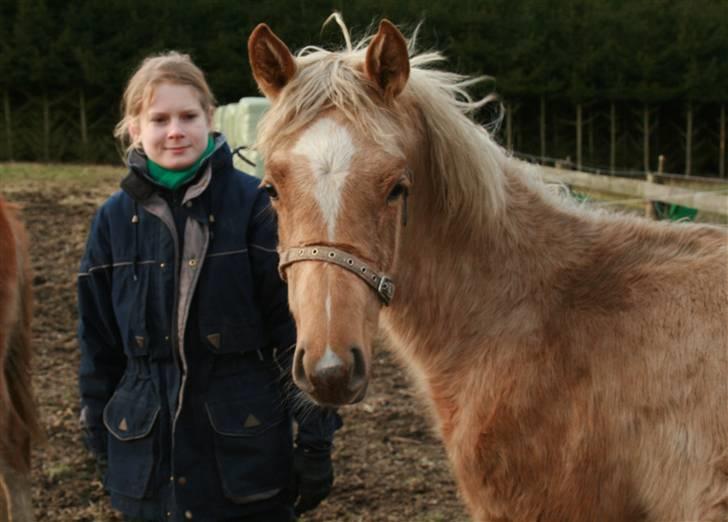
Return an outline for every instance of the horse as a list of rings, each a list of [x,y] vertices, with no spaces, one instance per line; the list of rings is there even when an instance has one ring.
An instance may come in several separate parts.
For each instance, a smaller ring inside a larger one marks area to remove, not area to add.
[[[443,58],[439,52],[418,53],[394,24],[382,19],[375,34],[354,45],[339,18],[347,47],[336,51],[309,46],[294,55],[266,24],[257,25],[248,40],[249,59],[256,82],[272,105],[259,124],[257,146],[265,161],[264,187],[278,220],[280,272],[288,284],[289,306],[299,331],[292,372],[295,383],[320,405],[343,406],[364,399],[371,372],[372,342],[381,327],[432,413],[435,429],[444,444],[460,494],[474,521],[601,521],[728,520],[728,233],[719,226],[651,222],[640,217],[601,211],[565,201],[539,179],[537,167],[512,158],[471,114],[490,100],[471,97],[467,88],[478,80],[435,67]]]
[[[35,404],[31,387],[31,282],[27,235],[19,219],[17,209],[0,198],[0,522],[25,522],[33,520],[30,489],[31,440],[40,434]]]

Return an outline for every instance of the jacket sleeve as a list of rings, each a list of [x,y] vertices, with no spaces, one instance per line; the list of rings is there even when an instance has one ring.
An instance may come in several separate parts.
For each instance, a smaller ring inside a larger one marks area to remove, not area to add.
[[[249,251],[252,262],[257,298],[266,326],[277,349],[277,358],[288,395],[288,403],[292,405],[293,415],[298,425],[297,444],[313,449],[330,450],[336,429],[341,428],[342,422],[335,410],[317,406],[302,397],[302,392],[293,384],[291,376],[292,362],[296,339],[295,324],[288,307],[287,287],[280,277],[278,271],[277,236],[277,223],[267,195],[260,190],[252,214]]]
[[[93,220],[85,253],[82,260],[77,282],[79,317],[78,335],[81,352],[80,356],[79,379],[81,406],[81,424],[85,434],[86,443],[90,450],[99,457],[105,457],[106,449],[107,431],[103,423],[103,408],[111,397],[125,370],[126,360],[112,305],[112,256],[103,206]]]

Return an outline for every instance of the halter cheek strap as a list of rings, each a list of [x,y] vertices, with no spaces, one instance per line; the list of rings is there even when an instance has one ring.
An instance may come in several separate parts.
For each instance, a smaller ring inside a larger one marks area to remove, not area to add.
[[[355,274],[367,283],[378,295],[385,305],[389,304],[394,295],[395,286],[392,280],[383,273],[379,273],[357,257],[337,248],[320,245],[313,245],[305,247],[295,247],[284,251],[280,254],[279,271],[281,278],[285,281],[285,269],[292,264],[301,261],[318,261],[332,263],[345,269]]]

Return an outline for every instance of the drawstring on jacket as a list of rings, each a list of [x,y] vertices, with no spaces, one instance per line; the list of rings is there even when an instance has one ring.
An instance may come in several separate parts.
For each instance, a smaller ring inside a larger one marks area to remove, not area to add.
[[[209,235],[211,241],[214,237],[214,233],[215,217],[212,211],[212,193],[211,187],[207,187],[205,191],[205,196],[208,214],[208,221]]]
[[[131,222],[133,226],[134,246],[134,256],[132,262],[133,281],[138,281],[137,267],[139,256],[138,231],[138,225],[140,220],[138,213],[138,205],[135,200],[133,204],[134,208],[134,211]]]

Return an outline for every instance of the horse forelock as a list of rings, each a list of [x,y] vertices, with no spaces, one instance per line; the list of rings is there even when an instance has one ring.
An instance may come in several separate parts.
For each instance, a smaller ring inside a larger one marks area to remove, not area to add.
[[[337,110],[351,126],[374,139],[376,143],[394,155],[401,155],[401,151],[395,145],[397,132],[392,111],[377,100],[373,86],[363,81],[361,70],[364,54],[363,49],[332,52],[310,46],[301,50],[297,55],[297,73],[264,117],[258,130],[257,147],[265,157],[298,134],[323,114],[332,109]]]
[[[479,226],[505,206],[503,166],[507,156],[485,129],[470,118],[471,113],[494,100],[492,96],[481,99],[472,99],[467,88],[482,81],[485,77],[470,77],[437,69],[433,66],[445,60],[439,52],[416,53],[416,29],[408,43],[411,67],[409,80],[402,94],[392,102],[385,103],[373,84],[364,77],[363,66],[370,35],[335,52],[312,46],[303,47],[296,55],[297,72],[261,121],[256,146],[266,158],[274,151],[293,141],[298,134],[330,109],[339,112],[350,125],[388,153],[400,157],[406,156],[403,134],[422,126],[427,143],[416,152],[428,156],[422,164],[427,165],[427,172],[437,193],[432,195],[444,209],[445,217],[457,215],[458,220],[468,216]],[[419,121],[411,121],[413,113]]]

